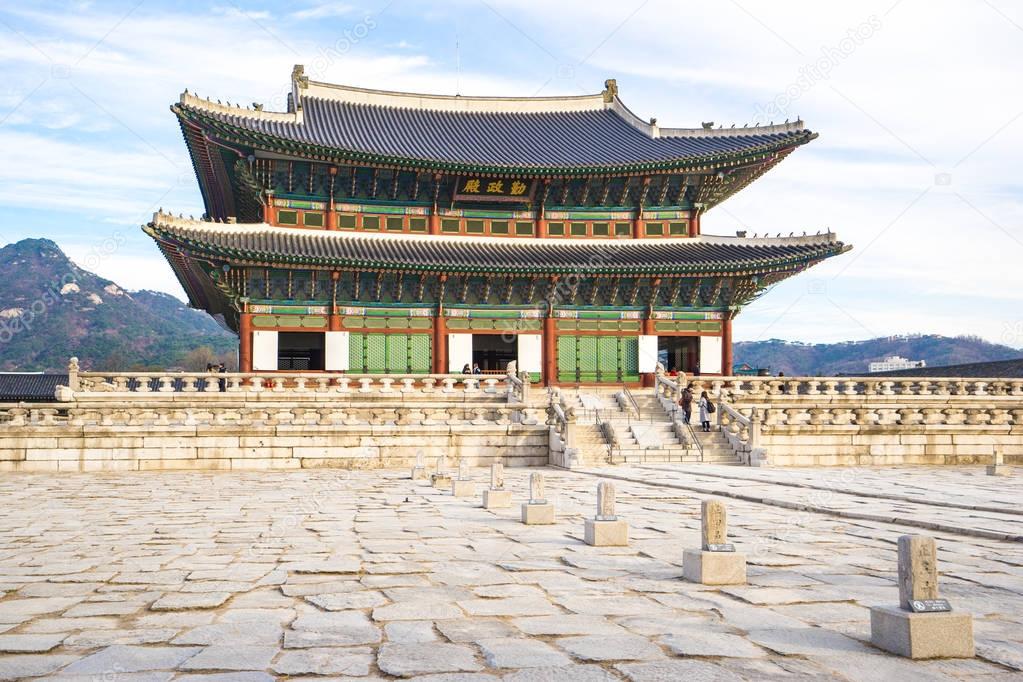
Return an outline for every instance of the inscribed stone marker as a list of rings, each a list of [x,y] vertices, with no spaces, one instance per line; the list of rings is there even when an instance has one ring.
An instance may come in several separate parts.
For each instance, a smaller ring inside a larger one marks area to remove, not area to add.
[[[546,503],[545,494],[545,479],[543,473],[535,472],[530,475],[530,503],[535,504],[541,504]]]
[[[718,546],[726,544],[727,539],[727,517],[724,503],[716,500],[703,500],[702,505],[702,549],[706,551],[714,545]]]
[[[935,542],[932,537],[905,535],[898,539],[898,572],[900,608],[911,611],[910,601],[922,601],[938,599],[938,579]]]
[[[615,507],[615,489],[612,483],[606,481],[602,481],[598,484],[597,493],[597,520],[616,520]]]
[[[503,490],[504,486],[504,476],[503,463],[497,462],[492,464],[491,469],[491,481],[490,488],[493,490]]]

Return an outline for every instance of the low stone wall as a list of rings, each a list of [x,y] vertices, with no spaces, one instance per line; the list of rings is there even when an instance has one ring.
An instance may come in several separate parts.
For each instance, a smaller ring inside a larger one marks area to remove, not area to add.
[[[465,406],[440,403],[411,406],[376,404],[370,407],[336,404],[300,407],[253,405],[249,403],[210,405],[161,402],[136,403],[130,408],[118,407],[116,396],[107,399],[29,407],[0,405],[0,471],[100,471],[182,469],[279,469],[316,467],[367,468],[411,467],[420,453],[431,468],[443,454],[452,465],[457,458],[466,458],[472,466],[485,466],[497,460],[511,466],[545,465],[548,461],[548,427],[536,419],[536,409],[500,403]]]
[[[917,464],[924,465],[968,465],[993,464],[996,448],[1003,454],[1005,463],[1023,465],[1023,428],[986,432],[959,427],[921,429],[896,425],[888,429],[850,426],[808,427],[774,427],[760,436],[760,445],[767,454],[767,463],[772,466],[888,466]]]
[[[723,409],[718,411],[718,422],[735,451],[748,463],[776,466],[857,466],[993,464],[996,454],[1001,454],[1007,464],[1023,464],[1023,382],[1004,379],[966,380],[915,380],[885,381],[856,378],[839,380],[801,379],[736,380],[716,383],[712,388]],[[660,393],[668,393],[661,382]]]

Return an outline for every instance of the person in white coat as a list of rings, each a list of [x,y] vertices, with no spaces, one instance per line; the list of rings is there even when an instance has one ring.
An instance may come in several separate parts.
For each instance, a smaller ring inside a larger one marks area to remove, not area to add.
[[[706,391],[702,391],[698,404],[699,412],[699,417],[703,432],[711,432],[710,419],[711,410],[709,397]]]

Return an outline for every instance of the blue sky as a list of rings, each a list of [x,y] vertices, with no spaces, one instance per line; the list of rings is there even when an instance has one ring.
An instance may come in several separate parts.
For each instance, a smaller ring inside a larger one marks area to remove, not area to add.
[[[128,287],[183,293],[156,248],[138,229],[158,207],[186,214],[202,214],[200,195],[170,106],[184,88],[212,98],[282,109],[292,64],[303,63],[313,79],[377,88],[473,95],[555,95],[599,92],[606,78],[617,78],[622,99],[641,117],[657,117],[661,126],[692,127],[709,120],[726,125],[802,117],[821,137],[704,218],[705,233],[836,231],[855,250],[778,286],[739,315],[736,339],[782,338],[818,342],[912,333],[971,334],[1023,348],[1023,187],[1019,160],[1023,145],[1023,5],[1006,0],[892,0],[845,3],[727,0],[717,3],[662,0],[528,0],[225,2],[218,4],[132,0],[125,2],[2,2],[0,12],[0,244],[38,235],[55,240],[80,264]]]

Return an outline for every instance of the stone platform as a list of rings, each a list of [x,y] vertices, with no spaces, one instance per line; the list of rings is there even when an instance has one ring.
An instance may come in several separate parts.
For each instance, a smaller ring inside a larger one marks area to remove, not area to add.
[[[554,526],[525,526],[518,508],[491,509],[411,481],[405,468],[393,471],[151,472],[88,474],[6,474],[0,486],[0,679],[195,679],[186,675],[249,673],[220,679],[257,680],[314,676],[364,680],[449,674],[465,681],[745,679],[1014,679],[1023,666],[1023,544],[945,532],[938,541],[943,597],[974,617],[977,659],[909,661],[871,647],[869,606],[897,601],[895,540],[908,528],[884,519],[895,500],[860,496],[860,511],[876,513],[878,519],[851,519],[734,499],[728,501],[729,539],[749,559],[748,586],[712,587],[682,581],[682,551],[700,542],[700,501],[707,493],[617,480],[617,513],[630,523],[630,547],[589,547],[582,542],[583,518],[593,514],[595,476],[547,469],[546,496],[559,510]],[[868,471],[841,484],[847,490],[861,485],[876,495],[927,497],[913,505],[948,524],[982,528],[1023,509],[1023,495],[1010,478],[996,489],[980,467],[973,470]],[[761,481],[757,491],[809,504],[820,491]],[[516,500],[526,500],[529,469],[509,469],[505,484]],[[956,489],[956,501],[982,500],[992,511],[937,505],[947,497],[917,493]],[[836,470],[800,473],[802,483],[824,486]],[[621,474],[654,479],[650,471],[618,467]],[[486,480],[486,470],[474,469],[473,479]]]

